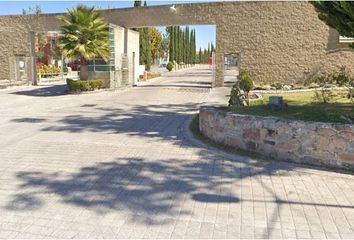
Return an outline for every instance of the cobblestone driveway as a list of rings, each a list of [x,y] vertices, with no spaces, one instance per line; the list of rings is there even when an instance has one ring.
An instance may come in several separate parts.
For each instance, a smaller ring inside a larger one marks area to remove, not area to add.
[[[151,84],[124,91],[95,93],[84,95],[63,95],[63,86],[30,87],[0,91],[0,238],[269,238],[353,238],[354,222],[354,176],[306,168],[301,165],[277,163],[230,155],[205,146],[192,139],[187,130],[187,123],[199,104],[209,99],[208,81],[210,77],[209,70],[195,69],[171,74]]]

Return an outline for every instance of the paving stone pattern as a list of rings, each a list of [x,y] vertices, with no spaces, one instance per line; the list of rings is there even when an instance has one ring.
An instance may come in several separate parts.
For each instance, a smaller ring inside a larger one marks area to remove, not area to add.
[[[149,84],[125,91],[101,92],[79,95],[63,95],[64,86],[23,87],[0,91],[0,238],[204,238],[352,238],[354,227],[354,176],[313,169],[300,165],[260,160],[227,154],[201,144],[191,137],[186,124],[198,108],[199,104],[208,100],[209,91],[207,82],[210,78],[209,70],[195,69],[172,73]]]

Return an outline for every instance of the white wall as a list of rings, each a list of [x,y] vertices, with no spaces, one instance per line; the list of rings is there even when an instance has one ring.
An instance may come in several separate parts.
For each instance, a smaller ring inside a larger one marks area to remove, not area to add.
[[[127,53],[129,57],[129,61],[133,61],[133,53],[135,53],[134,66],[133,65],[134,70],[133,77],[132,75],[133,81],[133,83],[136,84],[140,74],[141,74],[139,70],[139,32],[137,31],[131,30],[127,30],[127,35],[128,33],[127,40]]]

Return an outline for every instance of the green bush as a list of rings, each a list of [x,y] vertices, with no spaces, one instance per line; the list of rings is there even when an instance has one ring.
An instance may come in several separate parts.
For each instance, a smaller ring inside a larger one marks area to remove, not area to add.
[[[248,71],[246,70],[241,70],[239,76],[239,86],[246,94],[248,97],[248,93],[254,88],[254,84],[250,76]]]
[[[168,63],[166,67],[168,71],[172,71],[174,65],[172,61],[168,62]]]
[[[251,106],[256,106],[263,105],[264,104],[264,100],[262,99],[250,99],[248,103],[250,107]]]
[[[313,97],[315,101],[317,101],[321,102],[326,103],[330,102],[333,98],[334,96],[333,91],[329,89],[321,88],[321,90],[319,91],[316,90],[314,93],[314,97]]]
[[[103,80],[77,80],[67,79],[67,85],[70,91],[92,91],[96,89],[100,89],[103,88],[104,82]]]
[[[237,83],[232,87],[229,101],[229,106],[247,106],[247,103],[245,95],[243,90],[239,87]]]
[[[354,102],[353,96],[354,82],[354,77],[350,75],[350,74],[343,65],[339,71],[334,72],[330,74],[320,74],[316,75],[309,79],[305,81],[305,84],[309,85],[310,84],[315,84],[319,86],[320,87],[320,91],[316,91],[314,96],[314,100],[315,99],[324,103],[327,103],[331,101],[333,97],[333,92],[332,94],[331,88],[338,86],[344,87],[347,89],[348,93],[347,95],[349,99],[353,102]]]

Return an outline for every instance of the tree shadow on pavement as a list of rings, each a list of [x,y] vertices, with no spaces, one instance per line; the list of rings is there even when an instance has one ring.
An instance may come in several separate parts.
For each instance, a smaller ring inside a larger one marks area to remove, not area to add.
[[[66,84],[60,84],[56,85],[48,86],[44,87],[40,87],[29,90],[27,90],[12,92],[11,94],[17,95],[21,95],[39,97],[54,97],[64,95],[66,95],[68,90]]]
[[[241,179],[261,179],[255,176],[263,176],[267,177],[287,175],[289,171],[298,168],[296,164],[265,162],[259,161],[254,165],[254,159],[220,152],[207,147],[195,146],[181,134],[187,121],[196,111],[198,105],[194,103],[187,104],[135,105],[123,108],[117,108],[94,106],[89,110],[95,111],[96,115],[70,115],[49,124],[41,131],[59,131],[71,133],[78,133],[87,131],[111,134],[117,134],[121,133],[144,138],[152,138],[158,141],[169,141],[176,145],[192,148],[197,159],[193,160],[182,154],[171,154],[168,158],[146,157],[115,158],[106,161],[87,165],[73,172],[18,171],[16,176],[21,183],[17,190],[7,204],[6,209],[17,211],[32,209],[38,209],[49,203],[47,194],[53,194],[62,202],[69,205],[91,210],[100,214],[104,214],[112,211],[125,212],[131,221],[141,222],[147,224],[163,224],[170,219],[185,215],[192,215],[193,208],[184,206],[192,206],[196,202],[211,204],[225,203],[230,204],[239,204],[245,201],[255,201],[255,199],[247,199],[243,196],[237,194]],[[258,201],[268,202],[279,205],[300,204],[319,205],[315,202],[303,203],[280,198],[276,195],[275,190],[271,184],[261,188],[269,192],[269,197]],[[273,222],[278,221],[278,214],[274,214]],[[74,158],[66,161],[75,162]],[[343,208],[352,206],[337,206]]]
[[[21,171],[16,174],[21,183],[17,192],[7,204],[6,209],[15,211],[28,210],[35,210],[44,206],[53,194],[59,198],[63,203],[92,210],[101,215],[115,210],[118,211],[127,212],[131,221],[138,221],[148,224],[163,224],[169,219],[185,215],[191,215],[193,209],[181,210],[181,205],[197,201],[211,204],[226,203],[239,203],[240,199],[231,192],[229,186],[240,179],[260,174],[272,174],[271,168],[267,167],[258,172],[254,172],[252,167],[233,161],[225,160],[222,165],[217,164],[212,153],[198,161],[186,161],[176,158],[158,161],[151,161],[141,158],[128,158],[94,164],[84,167],[73,173],[56,172],[48,173],[37,171]]]
[[[55,122],[50,126],[43,128],[42,131],[52,131],[78,133],[87,131],[90,132],[100,132],[110,134],[116,134],[123,133],[135,136],[164,139],[174,139],[177,135],[179,126],[180,128],[187,119],[195,113],[198,108],[198,104],[192,103],[188,103],[184,104],[166,104],[156,105],[152,104],[144,106],[134,105],[128,111],[126,107],[122,108],[98,107],[91,108],[93,112],[97,112],[96,116],[92,117],[85,114],[69,115]]]

